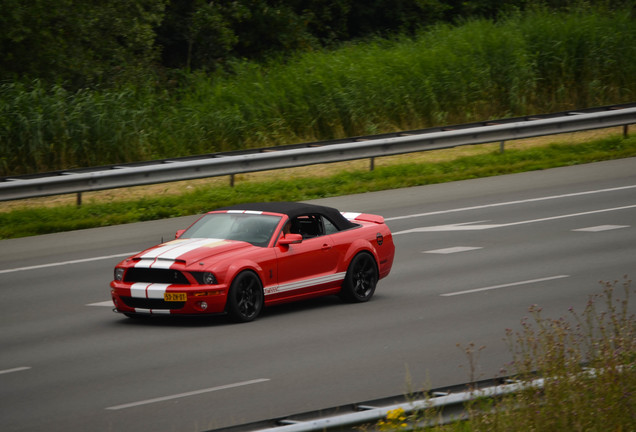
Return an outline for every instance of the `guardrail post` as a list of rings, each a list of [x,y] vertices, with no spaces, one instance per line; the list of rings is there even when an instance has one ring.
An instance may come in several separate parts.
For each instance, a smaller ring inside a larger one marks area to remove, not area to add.
[[[500,141],[500,153],[504,153],[505,149],[505,141]]]
[[[374,169],[374,165],[375,157],[371,157],[373,158],[370,158],[370,171],[373,171]]]
[[[235,176],[234,174],[230,174],[230,187],[234,187],[235,180]]]
[[[625,124],[627,125],[623,125],[623,135],[625,139],[628,138],[628,131],[629,125]]]
[[[78,192],[76,196],[76,203],[77,207],[81,207],[82,203],[82,192]]]

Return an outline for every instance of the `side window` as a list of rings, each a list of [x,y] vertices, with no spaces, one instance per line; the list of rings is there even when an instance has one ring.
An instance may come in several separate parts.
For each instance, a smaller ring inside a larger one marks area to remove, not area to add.
[[[302,215],[304,216],[299,216],[292,220],[290,232],[293,233],[301,234],[304,239],[316,237],[323,235],[324,233],[321,217],[316,215]]]
[[[328,219],[323,217],[324,231],[326,235],[332,234],[337,232],[339,231],[333,223],[329,220]]]

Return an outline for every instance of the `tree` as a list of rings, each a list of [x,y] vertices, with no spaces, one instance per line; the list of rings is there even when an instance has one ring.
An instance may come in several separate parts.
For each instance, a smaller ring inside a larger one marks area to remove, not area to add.
[[[0,0],[0,26],[3,30],[0,36],[0,80],[40,79],[49,82],[60,82],[75,88],[100,82],[115,80],[119,77],[129,78],[129,74],[140,68],[146,67],[157,58],[154,29],[162,20],[164,7],[168,0],[132,0],[125,2],[114,0],[33,0],[26,2],[19,0]]]
[[[199,69],[214,70],[228,58],[238,58],[261,59],[269,54],[299,49],[312,45],[312,38],[302,17],[297,14],[288,1],[277,0],[208,1],[202,0],[172,0],[166,11],[166,17],[163,24],[158,30],[157,40],[162,49],[162,57],[165,66],[173,68]]]

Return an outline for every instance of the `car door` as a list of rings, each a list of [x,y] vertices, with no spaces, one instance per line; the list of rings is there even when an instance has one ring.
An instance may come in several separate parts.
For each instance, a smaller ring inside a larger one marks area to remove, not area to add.
[[[335,248],[331,235],[326,235],[321,215],[300,216],[292,222],[291,232],[303,235],[303,242],[294,244],[276,247],[278,266],[278,283],[275,289],[270,290],[271,300],[282,300],[296,298],[300,296],[312,296],[322,294],[330,290],[337,290],[344,276],[336,273],[339,260],[339,251]]]

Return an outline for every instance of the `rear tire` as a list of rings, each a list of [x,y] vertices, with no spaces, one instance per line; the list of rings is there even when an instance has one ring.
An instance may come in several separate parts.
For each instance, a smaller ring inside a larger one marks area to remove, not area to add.
[[[251,271],[243,271],[234,279],[229,290],[227,304],[227,311],[231,320],[235,322],[248,322],[254,320],[259,314],[263,306],[264,300],[262,285],[257,275]]]
[[[368,301],[373,295],[378,281],[378,273],[376,264],[372,255],[367,252],[359,252],[352,260],[347,271],[343,284],[341,294],[341,298],[346,301],[354,303],[359,303]]]

